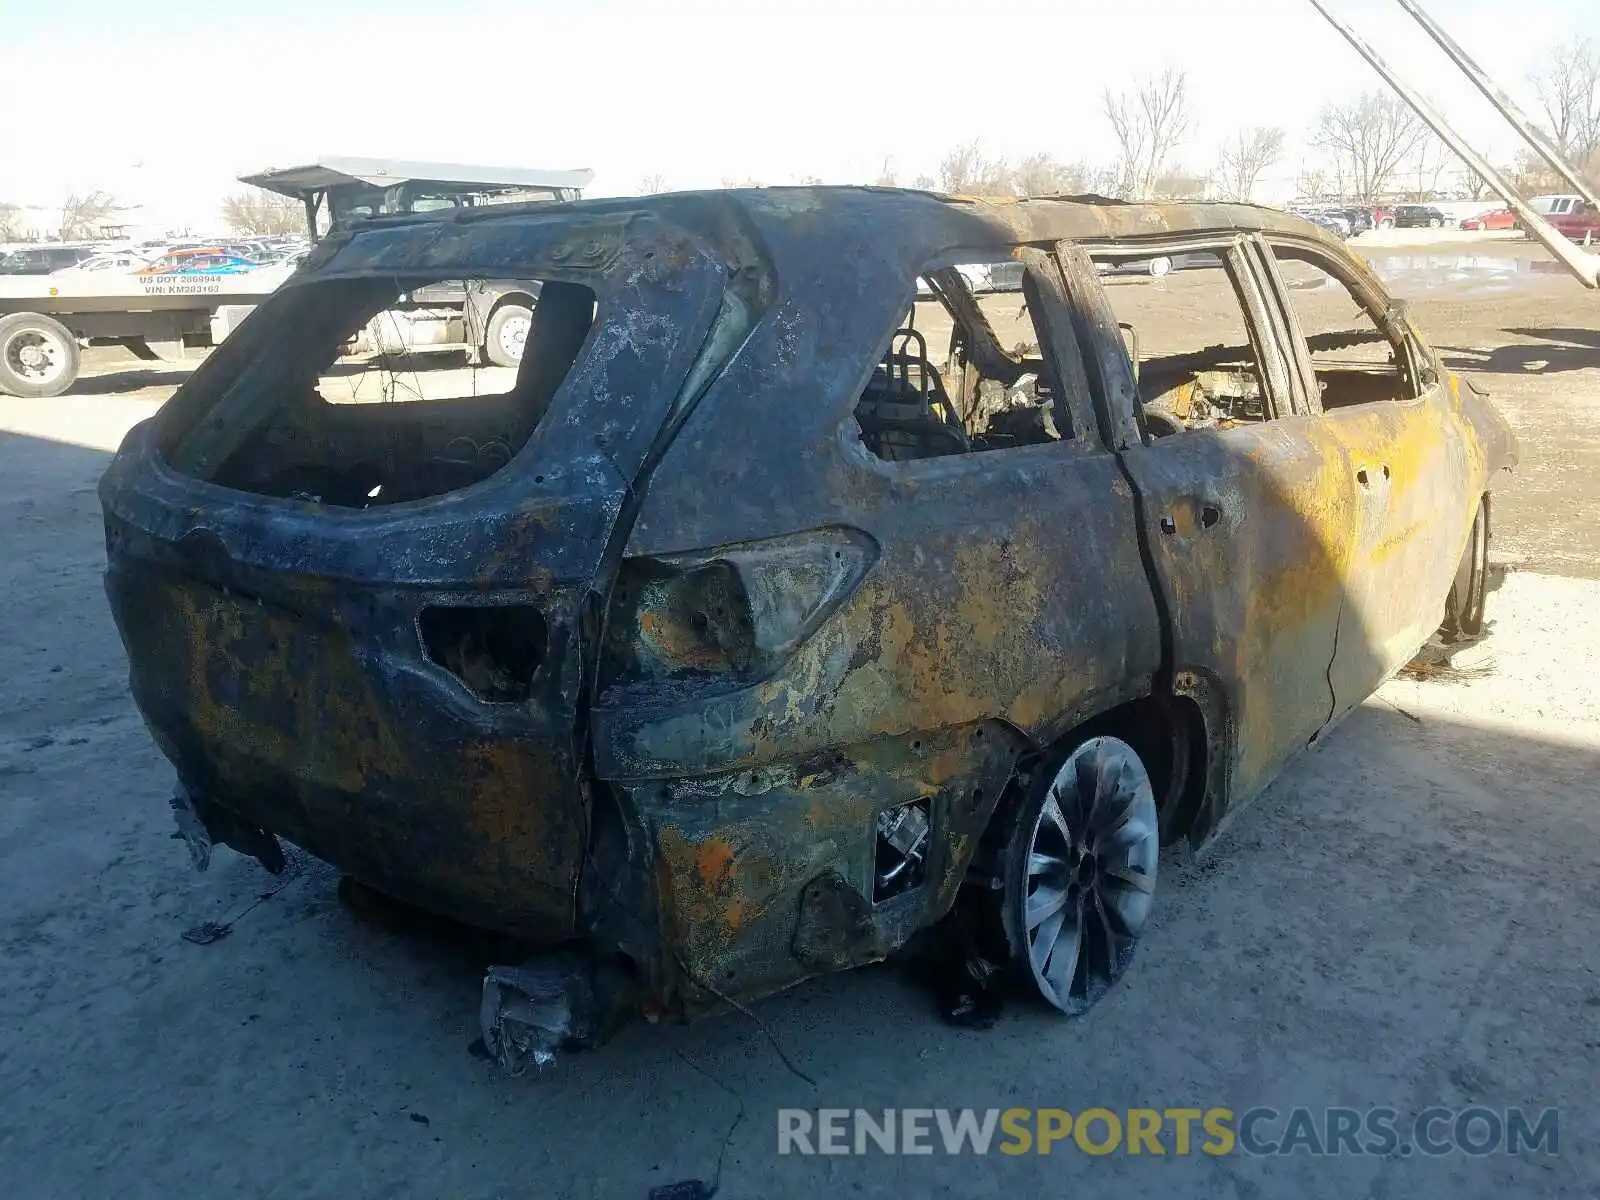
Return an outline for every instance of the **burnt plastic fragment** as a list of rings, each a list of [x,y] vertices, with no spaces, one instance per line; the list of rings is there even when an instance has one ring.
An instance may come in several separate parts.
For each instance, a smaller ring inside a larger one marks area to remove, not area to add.
[[[511,1076],[522,1076],[530,1066],[540,1069],[553,1062],[557,1050],[581,1045],[590,1034],[595,1004],[590,975],[585,963],[573,955],[560,954],[525,966],[491,966],[485,975],[480,1010],[480,1029],[489,1057]]]
[[[170,802],[178,829],[173,836],[184,841],[196,870],[204,871],[208,868],[214,844],[222,844],[258,861],[270,874],[279,875],[286,869],[287,860],[276,836],[237,817],[227,809],[190,790],[180,781],[176,785]]]

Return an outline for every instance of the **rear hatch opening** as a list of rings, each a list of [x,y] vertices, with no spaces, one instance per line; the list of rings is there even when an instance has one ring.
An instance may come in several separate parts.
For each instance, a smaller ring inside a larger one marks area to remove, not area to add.
[[[184,474],[239,491],[346,508],[368,508],[437,496],[480,482],[511,462],[538,426],[595,328],[596,294],[581,282],[543,279],[520,364],[517,368],[446,365],[387,352],[359,356],[347,353],[397,312],[411,312],[410,298],[439,278],[326,279],[298,288],[298,303],[286,308],[248,359],[222,380],[195,379],[187,416],[204,409],[198,419],[173,421],[160,448],[169,465]]]

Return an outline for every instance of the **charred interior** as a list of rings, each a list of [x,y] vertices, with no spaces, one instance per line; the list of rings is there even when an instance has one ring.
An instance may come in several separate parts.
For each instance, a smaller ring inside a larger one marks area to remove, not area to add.
[[[509,369],[468,368],[463,372],[421,371],[403,358],[382,352],[357,359],[349,353],[373,324],[383,324],[397,308],[435,280],[340,279],[307,285],[299,302],[239,371],[216,385],[220,390],[199,420],[176,428],[164,448],[169,462],[180,471],[236,490],[339,507],[370,508],[443,494],[479,482],[507,465],[532,435],[579,356],[596,318],[594,291],[579,283],[545,280],[533,314],[522,361],[507,387]]]
[[[864,445],[881,459],[903,460],[1004,449],[1072,438],[1072,426],[1060,384],[1040,350],[1040,339],[1029,318],[1029,297],[1037,295],[1035,287],[1015,263],[957,265],[928,273],[918,287],[940,307],[951,326],[942,366],[930,356],[929,334],[917,328],[918,305],[911,306],[901,327],[892,332],[885,352],[857,402],[855,414]],[[989,280],[1008,267],[1015,283],[990,297],[993,305],[1013,308],[1012,319],[1030,335],[1009,349],[1003,346],[965,272],[979,268]]]
[[[460,679],[472,693],[487,702],[510,703],[529,699],[535,673],[545,657],[549,629],[536,606],[525,604],[481,605],[465,606],[429,605],[418,614],[418,632],[428,659]]]

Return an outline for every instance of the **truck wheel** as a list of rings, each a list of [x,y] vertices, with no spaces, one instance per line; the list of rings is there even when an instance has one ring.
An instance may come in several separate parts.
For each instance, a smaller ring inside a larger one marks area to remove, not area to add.
[[[1011,818],[1002,864],[1001,918],[1012,964],[1046,1002],[1067,1016],[1089,1010],[1127,970],[1150,913],[1157,876],[1159,844],[1157,807],[1149,774],[1134,748],[1115,737],[1101,736],[1082,741],[1055,769],[1038,776]]]
[[[1431,218],[1429,221],[1429,228],[1434,229],[1442,228],[1444,223],[1443,220],[1436,218]]]
[[[1150,260],[1147,268],[1150,275],[1157,278],[1165,277],[1173,270],[1173,262],[1171,258],[1166,256],[1159,256]]]
[[[80,356],[76,339],[66,327],[49,317],[40,314],[20,313],[0,318],[0,391],[27,398],[51,398],[62,394],[75,382],[79,370]]]
[[[520,364],[527,335],[531,326],[532,311],[528,307],[513,303],[506,303],[497,308],[490,318],[486,328],[484,350],[485,354],[495,365],[503,367],[516,367]]]

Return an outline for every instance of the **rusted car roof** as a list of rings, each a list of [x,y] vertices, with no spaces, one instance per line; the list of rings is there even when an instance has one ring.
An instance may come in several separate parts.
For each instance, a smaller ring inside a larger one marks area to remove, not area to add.
[[[531,217],[543,222],[580,223],[589,218],[636,212],[679,217],[717,205],[736,204],[760,222],[841,234],[837,220],[881,223],[886,230],[914,230],[918,247],[947,248],[1065,240],[1110,243],[1230,230],[1272,232],[1319,240],[1335,247],[1339,244],[1311,222],[1280,210],[1245,204],[1197,202],[1131,203],[1094,195],[1015,199],[945,195],[912,189],[826,186],[715,190],[576,201],[554,209],[541,205],[509,205],[372,219],[331,238],[329,249],[316,251],[309,265],[336,273],[377,268],[363,256],[337,252],[339,246],[359,234],[363,241],[406,227],[433,229],[444,225],[514,224]],[[401,238],[409,252],[417,247],[409,238]]]

